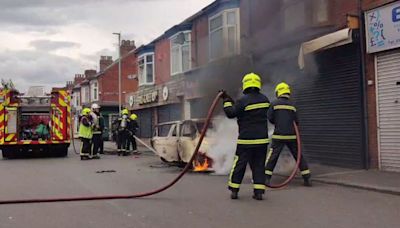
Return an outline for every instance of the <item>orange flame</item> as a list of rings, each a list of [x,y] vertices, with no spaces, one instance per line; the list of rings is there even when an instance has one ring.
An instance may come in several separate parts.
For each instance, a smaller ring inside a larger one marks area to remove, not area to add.
[[[207,171],[209,167],[208,159],[209,158],[205,157],[204,162],[202,164],[198,161],[195,161],[195,166],[193,171],[197,172],[206,171]]]

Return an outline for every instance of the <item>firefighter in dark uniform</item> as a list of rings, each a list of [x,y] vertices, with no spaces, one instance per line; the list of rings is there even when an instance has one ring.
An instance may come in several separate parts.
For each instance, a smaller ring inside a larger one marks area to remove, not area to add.
[[[266,188],[265,183],[265,163],[267,150],[269,141],[268,136],[268,127],[267,112],[270,105],[268,98],[260,92],[261,86],[261,80],[259,76],[253,73],[251,73],[244,76],[243,81],[243,96],[235,102],[224,92],[222,97],[224,101],[224,112],[228,118],[237,118],[237,122],[239,127],[239,134],[237,142],[237,148],[233,166],[229,178],[228,187],[231,192],[231,199],[237,199],[240,186],[246,170],[248,162],[252,171],[254,193],[253,198],[257,200],[262,200]]]
[[[81,139],[82,143],[81,151],[80,152],[81,160],[86,160],[91,158],[91,142],[93,134],[92,125],[92,121],[90,116],[91,110],[88,108],[84,108],[82,111],[82,116],[80,120],[79,131],[79,138]]]
[[[104,129],[104,119],[100,114],[100,107],[98,104],[94,103],[91,107],[92,112],[91,113],[93,121],[93,136],[92,143],[93,141],[92,151],[92,155],[94,159],[98,159],[100,158],[99,154],[102,147],[103,141],[102,137]]]
[[[293,123],[298,123],[297,115],[297,111],[290,98],[291,91],[289,85],[283,82],[276,86],[275,92],[278,100],[273,101],[268,112],[268,118],[271,123],[275,125],[274,132],[272,136],[272,144],[267,156],[266,167],[265,171],[266,177],[266,183],[268,186],[280,154],[284,146],[286,145],[295,159],[297,159],[297,151],[298,151],[296,134]],[[303,156],[301,157],[300,168],[301,174],[304,180],[304,186],[311,186],[310,178],[311,174],[306,161]]]
[[[122,156],[120,155],[126,156],[128,155],[127,150],[127,141],[129,138],[129,132],[130,120],[128,116],[129,115],[129,111],[127,109],[123,109],[121,113],[121,117],[117,119],[117,134],[118,134],[117,138],[118,156]]]
[[[132,145],[132,152],[135,154],[139,154],[137,147],[136,140],[134,136],[136,135],[137,130],[139,127],[137,120],[138,116],[137,115],[133,113],[130,117],[129,134],[129,138],[127,141],[127,147],[128,151],[130,149],[130,145]]]

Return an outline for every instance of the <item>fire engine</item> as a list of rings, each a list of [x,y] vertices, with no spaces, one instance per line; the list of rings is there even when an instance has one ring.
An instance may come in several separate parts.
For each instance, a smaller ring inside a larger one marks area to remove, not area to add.
[[[71,140],[70,131],[71,117],[70,96],[68,92],[63,89],[53,88],[50,94],[46,94],[43,87],[30,88],[27,94],[21,94],[15,88],[0,88],[0,148],[2,151],[3,158],[10,158],[15,157],[21,154],[47,154],[53,156],[67,156],[69,147]]]

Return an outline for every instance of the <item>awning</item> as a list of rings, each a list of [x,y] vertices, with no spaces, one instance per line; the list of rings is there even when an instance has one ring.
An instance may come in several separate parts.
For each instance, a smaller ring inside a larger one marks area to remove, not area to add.
[[[305,42],[301,45],[298,58],[298,64],[300,69],[304,69],[305,65],[304,59],[305,55],[316,51],[321,50],[327,49],[348,44],[353,42],[352,37],[352,31],[350,28],[346,28],[323,36],[307,42]]]

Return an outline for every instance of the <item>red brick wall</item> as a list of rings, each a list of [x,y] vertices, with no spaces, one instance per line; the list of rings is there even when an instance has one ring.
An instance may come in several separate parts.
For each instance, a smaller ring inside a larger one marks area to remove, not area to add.
[[[156,85],[165,83],[166,82],[171,78],[170,53],[170,41],[167,37],[167,39],[163,39],[155,43],[155,54],[154,58],[155,62],[155,83]]]
[[[100,102],[114,102],[118,103],[119,99],[118,94],[118,63],[115,63],[102,74],[99,78],[99,91],[101,91],[100,98]],[[128,79],[128,75],[137,74],[137,59],[134,53],[132,53],[122,59],[121,66],[121,81],[122,97],[122,101],[125,101],[125,94],[137,90],[138,85],[138,81],[135,79]]]
[[[382,6],[389,3],[395,2],[397,0],[363,0],[362,3],[363,4],[362,6],[363,10],[368,10],[379,7],[380,6]]]

